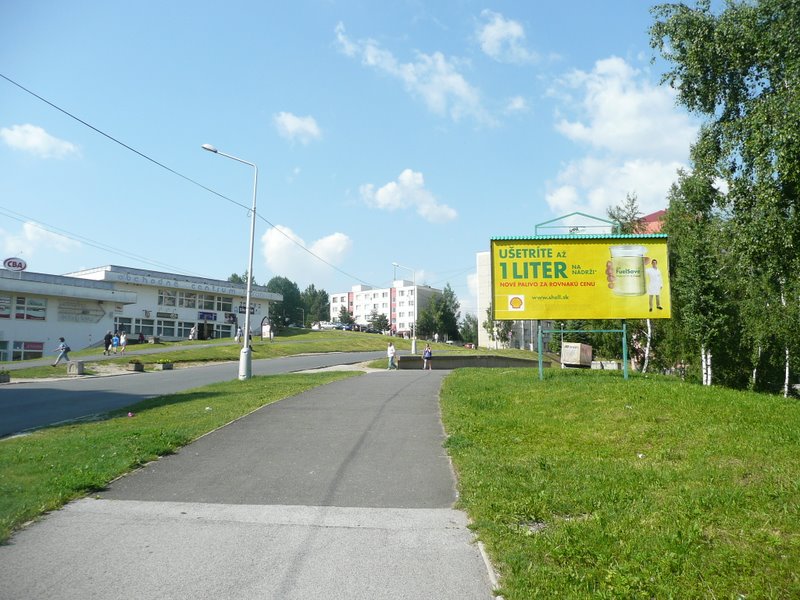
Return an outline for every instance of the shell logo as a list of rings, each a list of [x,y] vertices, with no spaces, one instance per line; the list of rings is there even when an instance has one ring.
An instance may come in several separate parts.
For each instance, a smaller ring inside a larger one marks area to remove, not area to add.
[[[27,265],[25,261],[20,258],[13,257],[5,259],[3,263],[3,267],[9,270],[14,271],[22,271],[26,269]]]
[[[509,310],[519,311],[524,310],[524,296],[510,296],[509,299]]]

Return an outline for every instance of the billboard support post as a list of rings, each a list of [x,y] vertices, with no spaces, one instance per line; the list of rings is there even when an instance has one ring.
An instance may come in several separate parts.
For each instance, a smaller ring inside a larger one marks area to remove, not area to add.
[[[628,358],[627,335],[627,324],[626,320],[622,320],[622,329],[562,329],[543,329],[541,326],[541,321],[539,321],[538,334],[538,355],[539,379],[543,380],[543,333],[621,333],[623,336],[622,343],[623,365],[623,373],[624,379],[628,380]]]
[[[623,376],[626,381],[628,378],[628,360],[627,337],[627,325],[626,320],[622,319],[622,339],[623,361]]]
[[[537,321],[538,339],[538,359],[539,379],[542,380],[543,378],[543,332],[541,324],[541,321]]]

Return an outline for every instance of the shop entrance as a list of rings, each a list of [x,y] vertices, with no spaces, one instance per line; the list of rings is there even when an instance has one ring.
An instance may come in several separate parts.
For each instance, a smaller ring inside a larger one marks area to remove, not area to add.
[[[213,339],[214,335],[214,322],[200,322],[197,324],[198,338],[200,340],[204,340]]]

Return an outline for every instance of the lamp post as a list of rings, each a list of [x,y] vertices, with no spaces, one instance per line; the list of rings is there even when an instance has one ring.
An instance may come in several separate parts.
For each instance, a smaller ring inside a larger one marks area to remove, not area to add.
[[[222,152],[210,144],[203,144],[202,149],[254,167],[254,178],[249,247],[249,257],[247,275],[245,311],[245,340],[240,353],[239,372],[239,380],[246,380],[252,377],[252,356],[250,344],[251,326],[251,301],[253,270],[254,242],[256,214],[256,206],[258,169],[255,164],[245,160]]]
[[[416,355],[416,345],[415,326],[417,315],[417,297],[416,274],[414,269],[401,265],[393,261],[392,265],[396,268],[405,269],[412,272],[412,278],[414,293],[414,317],[412,321],[412,336],[411,353]]]
[[[305,328],[305,315],[304,310],[302,307],[298,307],[298,310],[300,310],[302,314],[302,327]]]

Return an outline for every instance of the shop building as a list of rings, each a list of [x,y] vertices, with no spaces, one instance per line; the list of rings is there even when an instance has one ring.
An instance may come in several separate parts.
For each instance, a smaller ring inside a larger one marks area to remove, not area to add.
[[[73,350],[99,345],[107,331],[126,331],[130,339],[137,339],[140,333],[147,339],[159,338],[165,341],[188,339],[193,329],[197,339],[233,337],[237,327],[244,325],[247,286],[219,280],[110,265],[76,272],[61,276],[0,269],[0,361],[31,359],[52,353],[59,337],[64,337]],[[269,315],[269,303],[283,300],[281,295],[268,292],[261,286],[251,286],[251,329],[257,333]]]

